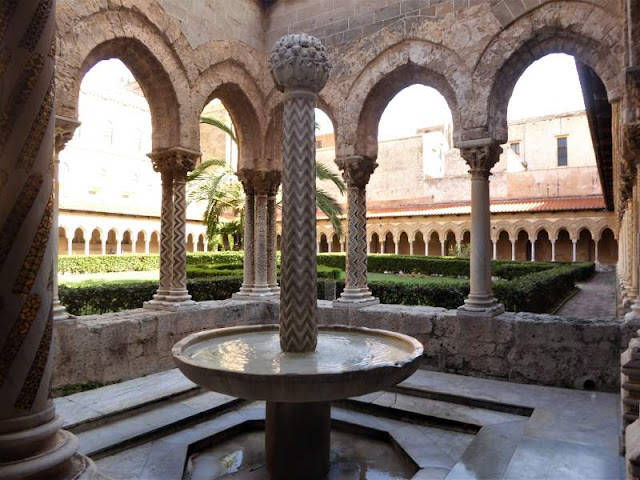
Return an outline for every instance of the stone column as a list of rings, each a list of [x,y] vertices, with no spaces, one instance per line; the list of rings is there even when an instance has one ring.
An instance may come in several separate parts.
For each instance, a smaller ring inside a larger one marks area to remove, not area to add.
[[[399,255],[399,239],[396,241],[394,238],[394,251],[395,255]]]
[[[556,261],[556,240],[551,240],[551,245],[552,249],[551,256],[551,261],[554,262]]]
[[[269,289],[273,295],[280,295],[280,287],[277,281],[277,194],[281,181],[281,171],[273,171],[269,173],[271,181],[269,182],[267,208],[267,277]]]
[[[446,255],[446,239],[445,241],[441,241],[441,257],[447,256]]]
[[[493,260],[497,260],[497,242],[492,240],[492,248],[493,246],[492,256]],[[459,246],[459,250],[460,252],[460,248]]]
[[[409,252],[412,257],[414,254],[414,241],[412,240],[409,245],[410,245],[410,252]]]
[[[341,252],[346,252],[346,240],[345,242],[344,240],[340,242],[341,244]]]
[[[121,254],[122,256],[122,239],[119,237],[117,237],[116,240],[116,255],[120,256]]]
[[[430,239],[425,239],[425,256],[429,256],[429,247]]]
[[[67,237],[67,254],[70,256],[74,255],[73,254],[73,246],[72,237]]]
[[[250,296],[253,292],[255,276],[254,278],[255,254],[254,248],[255,204],[255,195],[253,180],[248,170],[242,169],[237,172],[237,177],[241,180],[245,195],[244,218],[244,249],[243,272],[243,282],[239,291],[232,296],[235,298],[240,298]]]
[[[459,256],[462,251],[462,241],[460,240],[456,242],[457,254]],[[496,250],[495,247],[495,242],[493,242],[494,246],[493,256],[495,261]]]
[[[598,248],[599,242],[598,240],[594,240],[594,259],[595,263],[599,263],[599,255]]]
[[[186,178],[187,172],[193,169],[201,153],[180,147],[175,147],[154,152],[148,155],[151,159],[155,170],[161,174],[162,186],[162,195],[160,249],[160,274],[159,287],[152,300],[144,303],[145,308],[168,310],[174,310],[181,307],[187,307],[195,305],[186,288],[186,243],[185,239],[186,227]]]
[[[131,253],[134,254],[136,253],[137,242],[137,238],[132,238],[131,249]]]
[[[535,262],[535,240],[531,242],[531,262]]]
[[[490,170],[499,159],[502,149],[496,141],[490,139],[461,142],[460,149],[461,155],[470,166],[471,182],[472,209],[471,216],[471,254],[470,277],[470,293],[463,306],[458,308],[458,316],[475,316],[490,317],[498,315],[504,312],[504,307],[495,300],[492,290],[491,269],[491,262],[489,246],[490,238],[490,203],[489,182]]]
[[[75,436],[61,429],[64,420],[57,415],[51,395],[53,309],[52,268],[55,255],[52,234],[54,208],[54,83],[55,53],[54,48],[55,0],[26,0],[18,2],[3,2],[0,17],[0,52],[0,85],[3,93],[0,97],[0,176],[9,188],[2,189],[0,265],[0,359],[0,478],[6,480],[87,479],[94,466],[88,458],[77,454],[78,442]]]
[[[174,218],[173,247],[173,266],[171,287],[165,298],[165,302],[170,308],[187,307],[195,305],[187,290],[186,255],[186,185],[187,173],[193,169],[201,155],[200,153],[182,148],[174,148],[170,150],[173,165],[174,183]]]
[[[516,243],[517,239],[515,240],[511,240],[512,252],[511,259],[512,261],[516,261]]]
[[[347,197],[348,207],[346,267],[346,277],[345,288],[340,297],[332,303],[337,307],[356,308],[380,303],[378,299],[372,296],[367,284],[367,252],[366,187],[369,181],[371,174],[376,170],[377,164],[374,159],[360,156],[352,156],[335,160],[337,164],[342,171],[343,177],[347,185]]]
[[[90,239],[91,241],[90,235],[88,238],[86,234],[87,233],[83,233],[84,243],[84,252],[85,256],[89,256],[90,254]],[[104,255],[105,254],[104,247],[104,241],[103,244],[103,250],[102,254]]]
[[[329,239],[328,240],[328,253],[333,253],[333,239],[331,238]]]
[[[269,286],[268,272],[269,258],[268,246],[269,242],[268,234],[269,226],[269,216],[268,209],[269,197],[272,190],[273,177],[272,172],[264,170],[255,170],[256,175],[254,180],[255,196],[255,225],[254,236],[255,260],[255,268],[254,295],[261,296],[272,296],[273,294]],[[274,172],[279,179],[279,175]]]
[[[386,240],[384,240],[380,242],[380,254],[384,254],[385,252],[385,248]]]
[[[577,240],[572,239],[572,262],[576,262],[577,260]]]
[[[52,249],[53,253],[52,272],[52,287],[53,299],[52,303],[53,317],[53,321],[62,321],[68,319],[69,315],[64,306],[60,303],[58,285],[58,259],[59,243],[58,231],[59,209],[59,167],[60,161],[59,157],[60,153],[71,139],[75,130],[79,126],[79,122],[62,116],[56,116],[55,124],[54,161],[53,205],[52,226]]]
[[[327,82],[330,68],[323,45],[316,39],[305,34],[284,36],[275,46],[270,57],[270,70],[277,89],[284,92],[283,128],[284,132],[282,229],[281,296],[279,319],[281,348],[286,352],[310,352],[315,350],[317,339],[317,265],[315,253],[316,235],[315,168],[315,124],[314,109],[318,93]]]

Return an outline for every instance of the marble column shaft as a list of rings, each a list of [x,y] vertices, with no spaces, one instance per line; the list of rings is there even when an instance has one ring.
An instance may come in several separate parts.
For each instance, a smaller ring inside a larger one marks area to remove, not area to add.
[[[0,188],[1,229],[0,266],[0,359],[0,477],[4,480],[36,480],[85,478],[92,467],[91,461],[77,454],[78,442],[75,436],[61,429],[64,422],[56,413],[50,390],[52,372],[53,290],[53,276],[54,242],[52,238],[54,206],[54,142],[55,0],[25,1],[5,3],[0,21],[0,50],[4,53],[0,62],[0,83],[5,94],[0,96],[0,165],[5,188]]]
[[[267,233],[267,274],[268,286],[273,294],[279,295],[280,289],[277,279],[277,209],[276,198],[281,179],[281,175],[279,171],[277,181],[271,184],[271,189],[268,193],[267,214],[268,218]]]
[[[337,165],[342,171],[344,179],[347,185],[347,194],[348,208],[346,266],[346,278],[345,287],[339,299],[334,302],[335,306],[354,307],[359,307],[379,303],[379,300],[372,296],[367,284],[367,252],[366,187],[372,174],[378,166],[375,160],[370,158],[359,156],[351,156],[346,158],[336,160]]]
[[[286,352],[314,352],[317,342],[317,297],[316,225],[315,176],[316,165],[315,150],[315,119],[314,110],[318,93],[328,81],[330,68],[324,47],[319,40],[304,34],[285,36],[277,42],[271,54],[270,69],[276,88],[284,92],[283,128],[284,132],[282,181],[283,188],[282,223],[281,297],[279,318],[281,348]]]
[[[464,141],[460,149],[461,155],[470,167],[471,181],[472,210],[471,215],[471,251],[470,274],[470,293],[463,306],[459,307],[458,311],[459,315],[494,316],[504,312],[504,307],[496,301],[493,295],[491,277],[491,255],[489,247],[490,237],[490,201],[489,182],[490,170],[499,159],[502,149],[494,140]]]
[[[244,223],[244,248],[243,271],[243,283],[237,295],[248,295],[253,292],[254,282],[254,259],[255,255],[254,250],[254,224],[255,200],[253,184],[250,180],[245,178],[238,171],[238,175],[242,182],[244,190],[245,196]]]

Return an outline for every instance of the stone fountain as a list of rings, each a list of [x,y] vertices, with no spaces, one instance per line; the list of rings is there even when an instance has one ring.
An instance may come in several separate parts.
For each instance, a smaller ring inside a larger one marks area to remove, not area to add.
[[[192,381],[210,390],[246,399],[266,401],[266,466],[272,480],[304,479],[312,480],[324,478],[329,470],[330,437],[330,401],[361,395],[392,386],[415,372],[424,348],[418,341],[408,336],[387,331],[348,327],[318,327],[316,292],[316,235],[314,110],[318,92],[326,85],[330,68],[324,47],[318,39],[305,34],[286,35],[277,42],[271,55],[271,73],[277,88],[284,92],[284,134],[281,293],[279,325],[222,328],[193,334],[178,342],[172,350],[177,367]]]

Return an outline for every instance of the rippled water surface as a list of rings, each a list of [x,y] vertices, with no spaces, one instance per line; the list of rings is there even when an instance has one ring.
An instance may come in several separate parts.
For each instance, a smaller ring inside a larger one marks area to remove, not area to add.
[[[285,353],[281,351],[278,331],[273,331],[247,333],[239,335],[214,338],[190,347],[185,351],[185,356],[212,369],[259,374],[282,374],[293,373],[304,374],[341,372],[391,364],[405,361],[412,351],[412,345],[395,338],[348,332],[319,332],[316,351],[312,353]]]

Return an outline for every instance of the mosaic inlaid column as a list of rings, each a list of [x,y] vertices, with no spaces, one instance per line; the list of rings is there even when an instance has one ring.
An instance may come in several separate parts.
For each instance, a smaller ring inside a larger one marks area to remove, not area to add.
[[[286,352],[307,352],[315,350],[317,339],[317,298],[316,272],[317,265],[315,252],[316,236],[315,169],[315,119],[314,110],[318,93],[327,82],[330,68],[323,45],[316,39],[305,34],[285,36],[277,42],[271,54],[270,68],[276,87],[284,93],[283,129],[284,133],[282,229],[281,294],[279,321],[281,347]]]
[[[254,295],[262,297],[267,296],[273,296],[274,294],[269,285],[269,198],[272,194],[274,182],[279,182],[279,173],[262,170],[255,170],[255,192],[256,196],[255,209],[255,229],[254,233],[255,263],[255,274]]]
[[[496,301],[492,291],[491,270],[491,255],[489,247],[490,237],[490,197],[489,182],[490,170],[498,161],[502,148],[493,140],[488,139],[484,140],[462,142],[460,153],[470,167],[471,181],[471,251],[470,274],[470,293],[463,306],[459,307],[458,315],[490,317],[504,313],[504,307]]]
[[[187,290],[186,253],[186,183],[187,173],[194,168],[201,154],[197,152],[178,147],[170,149],[173,161],[174,181],[174,215],[172,280],[169,292],[165,298],[165,304],[171,308],[195,306],[195,304]]]
[[[53,273],[54,243],[52,239],[54,204],[54,132],[55,0],[0,2],[0,148],[0,300],[0,479],[17,480],[88,478],[93,467],[89,459],[77,454],[78,442],[75,436],[61,429],[64,421],[56,413],[50,390],[52,367],[51,347],[53,324]]]
[[[160,267],[159,286],[157,291],[152,300],[144,303],[144,308],[161,309],[165,308],[164,302],[171,288],[173,264],[174,209],[173,186],[173,175],[174,173],[170,155],[162,151],[149,154],[153,164],[154,170],[161,174],[162,195],[161,202],[160,254],[159,255]]]
[[[373,297],[367,283],[367,252],[366,187],[372,174],[378,165],[373,159],[360,156],[353,156],[335,160],[342,172],[343,177],[347,185],[347,195],[348,207],[346,267],[346,277],[345,288],[339,299],[334,301],[334,306],[352,308],[356,308],[379,303],[378,299]]]
[[[59,157],[60,153],[65,147],[68,142],[72,139],[75,129],[79,126],[79,122],[65,117],[56,116],[55,123],[54,164],[53,172],[54,176],[53,193],[54,197],[53,203],[54,207],[53,213],[52,230],[53,253],[52,272],[53,304],[52,308],[54,321],[62,321],[69,318],[69,314],[64,306],[60,303],[58,287],[58,262],[59,240],[58,231],[59,209],[59,167],[60,161]]]
[[[281,180],[281,172],[275,171],[271,172],[272,178],[268,194],[267,213],[268,218],[267,233],[267,271],[268,285],[273,295],[280,295],[280,287],[277,281],[277,201],[276,199]]]
[[[235,298],[246,297],[252,295],[254,286],[254,276],[255,260],[254,245],[255,203],[253,179],[248,170],[242,169],[237,172],[238,177],[242,183],[245,195],[244,218],[244,243],[243,276],[243,282],[239,291],[232,296]]]

